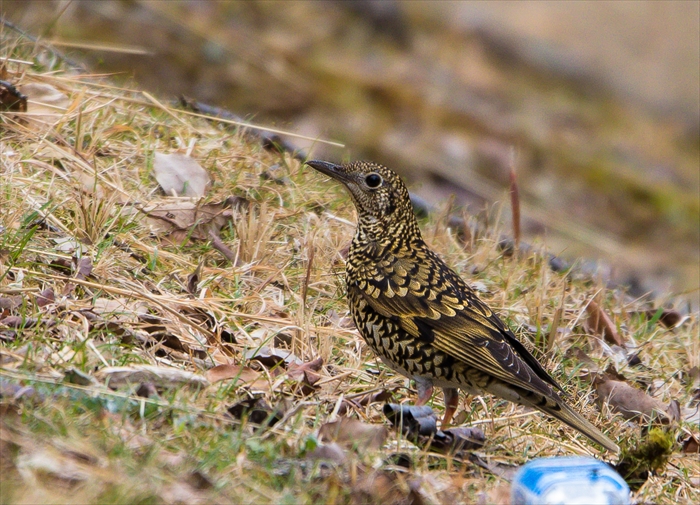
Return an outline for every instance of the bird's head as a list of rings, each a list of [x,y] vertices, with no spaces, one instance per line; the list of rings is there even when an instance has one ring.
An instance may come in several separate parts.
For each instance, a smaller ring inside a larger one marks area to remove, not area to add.
[[[395,172],[379,164],[365,161],[358,161],[340,165],[330,163],[324,161],[312,160],[305,163],[320,172],[333,178],[344,184],[351,194],[357,209],[360,226],[368,226],[390,228],[398,224],[408,225],[414,227],[415,220],[408,191],[401,179]]]

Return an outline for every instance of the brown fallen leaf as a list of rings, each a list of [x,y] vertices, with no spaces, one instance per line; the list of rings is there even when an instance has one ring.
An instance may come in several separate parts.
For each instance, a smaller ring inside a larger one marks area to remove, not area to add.
[[[149,382],[144,382],[146,383],[141,383],[136,391],[136,395],[140,397],[147,398],[157,398],[158,396],[156,387],[153,383]]]
[[[508,483],[501,483],[496,486],[487,492],[487,503],[494,505],[511,505],[511,485]]]
[[[321,370],[323,363],[323,359],[320,357],[312,361],[300,364],[293,363],[289,365],[288,372],[288,376],[299,383],[299,387],[297,388],[302,394],[307,395],[311,394],[315,389],[315,384],[322,378],[317,372]]]
[[[599,336],[609,343],[617,345],[624,348],[625,344],[618,332],[613,322],[607,314],[595,301],[591,300],[587,306],[586,310],[589,315],[585,322],[586,330]]]
[[[210,502],[209,498],[191,484],[185,481],[165,482],[159,490],[159,499],[166,503],[195,505],[205,505]]]
[[[87,256],[78,257],[73,255],[72,261],[73,265],[74,277],[77,280],[85,280],[92,272],[93,266],[91,258]],[[63,290],[63,294],[66,295],[70,294],[75,288],[75,284],[68,282]]]
[[[191,201],[165,201],[150,205],[141,209],[146,215],[146,221],[152,233],[171,243],[182,244],[188,239],[201,240],[210,240],[210,231],[218,235],[219,230],[232,220],[233,209],[237,204],[237,200],[228,199],[222,202],[201,205]]]
[[[375,393],[368,393],[356,398],[351,399],[347,398],[343,399],[338,410],[338,415],[346,415],[350,410],[354,409],[361,410],[362,407],[375,403],[383,403],[392,399],[396,388],[393,390],[385,390]]]
[[[48,288],[41,291],[36,297],[36,302],[38,307],[44,307],[55,302],[55,295],[53,289]]]
[[[0,327],[15,328],[22,328],[27,329],[31,328],[35,326],[40,322],[44,325],[48,325],[52,326],[56,324],[56,321],[44,319],[40,320],[36,318],[30,318],[19,316],[8,316],[0,320]]]
[[[341,446],[335,442],[331,442],[326,444],[320,444],[312,451],[306,457],[311,460],[324,460],[331,461],[339,465],[344,464],[347,460],[345,452]]]
[[[338,421],[326,423],[320,427],[319,434],[319,440],[335,442],[344,447],[357,449],[363,451],[369,449],[378,449],[383,445],[388,433],[384,426],[373,425],[364,423],[356,419],[342,417]]]
[[[171,196],[183,196],[199,198],[203,197],[210,182],[210,178],[207,172],[200,165],[196,160],[188,156],[175,153],[169,154],[155,152],[153,163],[154,174],[157,181],[165,193]]]
[[[577,347],[571,347],[565,352],[565,357],[571,359],[571,358],[576,359],[579,363],[583,365],[587,372],[595,374],[599,371],[599,368],[595,361],[591,358],[581,349]]]
[[[265,427],[272,426],[278,423],[284,417],[284,413],[279,407],[274,409],[261,397],[250,398],[240,401],[227,409],[228,414],[234,418],[240,420],[247,418],[249,422]]]
[[[691,394],[695,402],[696,401],[700,401],[700,367],[696,366],[692,366],[684,375],[685,380],[684,381],[691,389]]]
[[[668,405],[665,411],[669,418],[673,422],[678,422],[681,418],[681,408],[679,402],[676,400],[671,400]]]
[[[70,487],[76,486],[85,481],[89,481],[94,475],[88,466],[64,453],[49,447],[41,448],[27,448],[18,455],[16,461],[16,466],[23,478],[36,482],[51,482]]]
[[[13,84],[4,80],[0,80],[0,110],[5,111],[25,112],[27,109],[27,96],[19,92]],[[4,76],[0,76],[4,79]]]
[[[691,316],[683,315],[679,312],[673,309],[662,309],[662,312],[658,320],[663,326],[670,329],[682,326]],[[652,319],[656,314],[659,309],[650,309],[642,313],[649,319]]]
[[[666,422],[670,422],[670,416],[666,413],[667,408],[662,402],[650,396],[646,393],[623,381],[617,380],[603,376],[599,376],[593,381],[597,391],[599,405],[606,403],[610,405],[611,409],[615,412],[619,413],[627,419],[639,419],[644,420],[659,419]]]
[[[400,472],[380,469],[367,472],[359,472],[356,481],[350,484],[354,503],[368,503],[388,505],[397,505],[412,504],[419,505],[426,502],[420,492],[421,484],[421,478]]]
[[[693,434],[688,434],[688,436],[683,440],[682,445],[682,452],[686,454],[700,453],[700,437]]]
[[[14,295],[16,296],[0,297],[0,310],[9,310],[14,309],[22,305],[23,301],[23,297],[20,295]]]
[[[236,385],[246,386],[257,391],[268,391],[271,385],[264,375],[248,367],[232,364],[222,364],[214,367],[208,370],[205,375],[210,382],[214,383],[226,380],[235,380]]]
[[[199,285],[201,273],[202,263],[200,263],[197,267],[192,273],[188,275],[187,282],[187,291],[191,294],[196,297],[199,293],[200,290],[198,285]]]

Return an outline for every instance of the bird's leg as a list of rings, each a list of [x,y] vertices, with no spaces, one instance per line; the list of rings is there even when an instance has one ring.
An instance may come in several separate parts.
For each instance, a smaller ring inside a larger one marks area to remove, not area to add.
[[[424,378],[420,377],[414,377],[417,389],[418,395],[416,406],[421,406],[425,405],[432,396],[433,390],[432,382]]]
[[[446,387],[441,389],[443,389],[445,404],[445,412],[441,424],[441,429],[447,428],[453,416],[456,411],[459,404],[459,390],[456,388],[448,388]]]

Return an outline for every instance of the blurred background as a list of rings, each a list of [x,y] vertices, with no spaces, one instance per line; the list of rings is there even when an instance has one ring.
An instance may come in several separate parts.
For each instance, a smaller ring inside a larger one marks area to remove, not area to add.
[[[634,294],[669,291],[698,302],[700,279],[700,3],[695,1],[497,2],[371,1],[367,0],[262,2],[207,1],[100,1],[0,0],[0,11],[5,18],[100,73],[115,72],[165,99],[182,95],[229,110],[252,121],[315,137],[342,141],[346,149],[291,140],[317,157],[337,161],[367,157],[392,167],[408,179],[414,192],[438,208],[454,194],[454,204],[476,214],[505,202],[503,217],[508,227],[508,180],[514,151],[521,195],[524,240],[546,244],[550,251],[567,259],[586,258],[586,264],[617,282],[629,284]]]

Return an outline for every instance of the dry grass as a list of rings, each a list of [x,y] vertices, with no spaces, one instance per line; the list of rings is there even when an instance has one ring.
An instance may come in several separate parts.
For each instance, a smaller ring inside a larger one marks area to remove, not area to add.
[[[501,500],[504,481],[480,468],[419,448],[393,435],[382,449],[349,451],[345,464],[323,465],[306,458],[318,444],[319,426],[337,415],[343,401],[381,390],[393,390],[395,402],[413,401],[407,382],[376,362],[348,321],[343,289],[341,251],[352,237],[353,207],[340,189],[304,167],[289,155],[273,154],[220,125],[177,112],[146,94],[99,77],[66,72],[59,61],[5,32],[0,56],[33,61],[34,65],[8,63],[5,79],[22,86],[32,83],[48,84],[65,95],[65,104],[48,111],[29,101],[29,112],[0,114],[0,298],[17,302],[0,310],[0,319],[16,315],[16,325],[0,327],[0,457],[3,503],[216,502],[273,503],[373,501],[446,503]],[[635,445],[642,428],[595,406],[593,388],[580,376],[581,363],[566,352],[575,345],[585,350],[601,367],[621,356],[583,330],[587,304],[596,295],[628,343],[641,347],[642,369],[616,362],[617,368],[665,402],[676,399],[686,409],[697,409],[687,371],[699,365],[698,315],[693,313],[683,326],[670,331],[635,314],[646,306],[590,281],[552,272],[541,254],[505,258],[496,247],[497,229],[464,246],[440,216],[422,224],[427,236],[453,267],[473,282],[523,340],[550,347],[549,368],[578,399],[578,406],[623,445]],[[165,231],[155,231],[144,209],[177,204],[180,200],[162,195],[151,173],[155,151],[189,153],[210,173],[214,182],[200,205],[244,197],[249,206],[233,210],[221,230],[222,239],[239,258],[234,267],[207,241],[193,238],[174,245]],[[480,455],[493,463],[520,464],[535,457],[569,454],[598,454],[581,435],[511,404],[485,396],[464,404],[457,419],[481,426],[488,440]],[[201,378],[216,364],[254,365],[245,356],[262,346],[291,351],[303,362],[324,358],[317,387],[305,392],[280,367],[257,367],[255,384],[228,379],[207,386],[177,372],[192,372]],[[672,503],[699,500],[697,454],[684,454],[677,448],[665,470],[649,478],[634,497],[641,502]],[[255,395],[284,408],[283,420],[262,431],[225,413],[232,404]],[[106,372],[110,367],[152,365],[176,375],[134,376],[135,387],[119,386]],[[387,424],[377,403],[350,409],[348,415],[373,424]],[[413,468],[391,473],[386,459],[394,452],[407,453]],[[135,390],[143,382],[154,382],[157,395],[139,396]],[[698,428],[683,422],[672,430],[680,438]],[[56,299],[44,299],[50,289]]]

